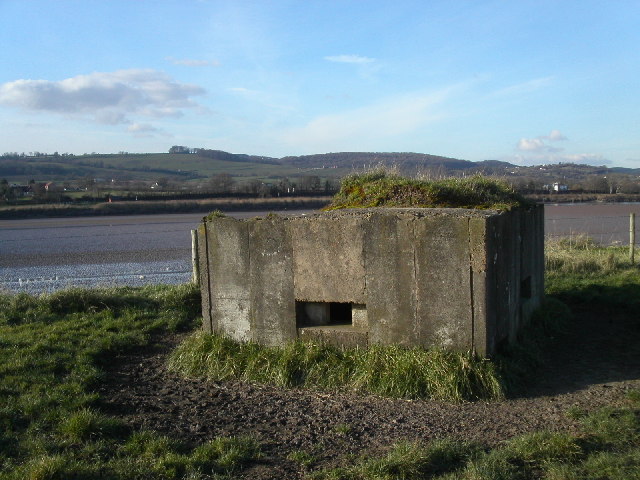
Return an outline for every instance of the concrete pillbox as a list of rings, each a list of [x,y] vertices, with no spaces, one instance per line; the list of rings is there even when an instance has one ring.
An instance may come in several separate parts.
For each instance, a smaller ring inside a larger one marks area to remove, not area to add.
[[[204,328],[242,341],[255,341],[267,345],[280,345],[297,338],[328,342],[348,346],[378,344],[434,346],[491,355],[500,343],[514,341],[520,329],[543,299],[544,248],[543,243],[543,206],[534,206],[503,212],[493,210],[398,208],[348,209],[309,215],[277,216],[240,220],[224,217],[208,218],[198,229]]]

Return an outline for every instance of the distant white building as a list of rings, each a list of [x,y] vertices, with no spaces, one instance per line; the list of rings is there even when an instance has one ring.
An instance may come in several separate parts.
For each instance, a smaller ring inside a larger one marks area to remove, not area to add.
[[[548,186],[548,184],[543,186],[544,189],[549,191],[556,192],[565,192],[569,190],[568,185],[557,182],[554,183]]]

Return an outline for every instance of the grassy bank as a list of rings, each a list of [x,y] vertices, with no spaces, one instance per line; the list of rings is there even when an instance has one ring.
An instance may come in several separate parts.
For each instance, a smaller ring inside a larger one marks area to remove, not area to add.
[[[91,205],[44,204],[40,205],[5,207],[0,207],[0,219],[14,219],[44,217],[97,216],[112,215],[129,215],[187,213],[206,213],[216,209],[227,212],[240,211],[311,209],[320,209],[329,203],[332,197],[297,197],[292,198],[237,199],[233,198],[224,198],[204,200],[132,201],[108,202]]]
[[[118,288],[107,290],[69,290],[38,298],[25,295],[0,295],[0,479],[15,480],[34,479],[155,478],[160,479],[199,478],[214,473],[229,474],[258,456],[258,446],[248,438],[221,438],[192,449],[152,432],[135,431],[118,419],[104,415],[99,408],[99,399],[94,390],[104,377],[102,367],[121,353],[150,346],[157,335],[193,328],[199,309],[199,292],[189,285],[175,287]]]

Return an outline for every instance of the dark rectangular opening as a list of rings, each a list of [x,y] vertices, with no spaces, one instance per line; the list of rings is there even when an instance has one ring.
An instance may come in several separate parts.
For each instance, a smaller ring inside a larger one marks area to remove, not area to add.
[[[296,324],[297,328],[320,326],[352,325],[352,304],[339,302],[318,302],[296,301]]]
[[[521,298],[529,299],[532,297],[532,293],[531,276],[527,276],[524,280],[521,281],[520,292]]]

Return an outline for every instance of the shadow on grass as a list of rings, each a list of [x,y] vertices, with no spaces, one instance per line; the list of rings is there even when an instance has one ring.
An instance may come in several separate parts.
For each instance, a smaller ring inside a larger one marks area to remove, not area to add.
[[[506,348],[496,360],[502,365],[510,398],[562,394],[584,389],[588,386],[640,379],[640,284],[633,282],[601,280],[593,278],[569,282],[564,278],[549,281],[548,290],[553,296],[547,305],[523,332],[520,344]]]

